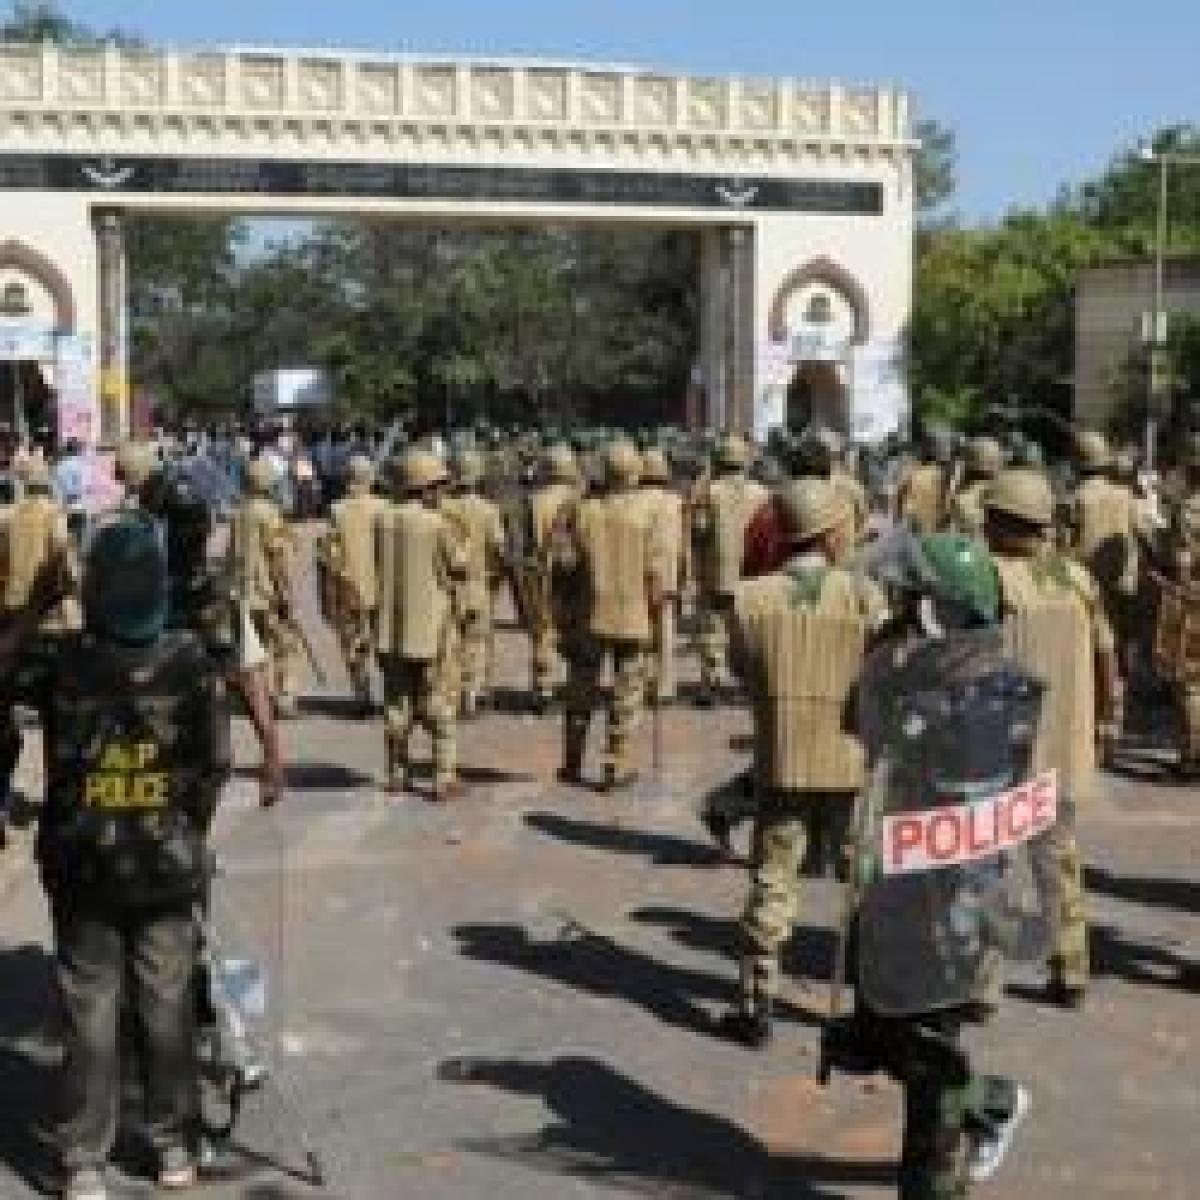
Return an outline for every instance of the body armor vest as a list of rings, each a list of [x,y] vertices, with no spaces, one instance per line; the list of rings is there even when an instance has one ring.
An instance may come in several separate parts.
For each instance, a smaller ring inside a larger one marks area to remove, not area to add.
[[[194,634],[178,630],[145,649],[119,648],[81,636],[63,651],[47,712],[47,802],[39,836],[39,854],[48,889],[127,906],[183,902],[199,894],[207,868],[205,838],[231,760],[229,718],[222,677]]]

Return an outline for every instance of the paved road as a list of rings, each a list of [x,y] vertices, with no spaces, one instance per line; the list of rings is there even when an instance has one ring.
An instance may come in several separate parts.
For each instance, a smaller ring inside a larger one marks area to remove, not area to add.
[[[383,765],[379,726],[346,722],[335,699],[316,697],[286,735],[295,766],[290,803],[277,817],[258,812],[248,778],[232,785],[217,836],[225,867],[218,915],[228,953],[253,952],[270,966],[281,1053],[295,1118],[271,1095],[254,1102],[242,1133],[250,1158],[244,1175],[211,1195],[276,1200],[318,1194],[286,1172],[304,1170],[298,1125],[306,1125],[327,1159],[332,1194],[356,1198],[561,1200],[562,1196],[769,1197],[889,1195],[898,1140],[898,1092],[886,1081],[837,1080],[827,1091],[813,1083],[817,1015],[825,1002],[837,893],[814,882],[789,957],[788,1007],[771,1051],[755,1055],[713,1040],[707,1029],[732,994],[737,913],[745,875],[715,861],[693,814],[699,799],[743,764],[747,721],[740,712],[669,711],[663,725],[664,768],[621,799],[556,786],[557,725],[511,712],[492,714],[463,731],[463,758],[473,794],[452,808],[387,800],[375,787]],[[1200,1175],[1198,1035],[1200,789],[1171,784],[1153,753],[1134,753],[1084,815],[1083,840],[1090,853],[1097,980],[1083,1014],[1047,1010],[1018,984],[996,1023],[976,1039],[980,1057],[1032,1083],[1035,1119],[989,1197],[1194,1197]],[[35,1128],[47,1118],[52,1055],[45,907],[20,845],[0,868],[4,920],[0,957],[0,1197],[32,1196],[47,1157]],[[523,642],[505,630],[501,682],[511,690],[520,682]],[[37,786],[27,757],[25,784]]]

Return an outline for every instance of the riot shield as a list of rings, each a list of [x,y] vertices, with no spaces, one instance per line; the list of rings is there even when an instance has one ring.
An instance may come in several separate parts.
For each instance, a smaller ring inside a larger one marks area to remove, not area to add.
[[[1057,777],[1052,770],[1035,776],[1032,764],[1043,693],[1042,684],[1006,658],[1002,633],[988,630],[882,647],[868,659],[860,685],[861,730],[871,770],[858,833],[859,875],[864,881],[857,914],[857,985],[866,1004],[884,1016],[905,1016],[938,1011],[983,999],[999,959],[1033,961],[1045,955],[1057,910],[1053,844],[1059,820]]]

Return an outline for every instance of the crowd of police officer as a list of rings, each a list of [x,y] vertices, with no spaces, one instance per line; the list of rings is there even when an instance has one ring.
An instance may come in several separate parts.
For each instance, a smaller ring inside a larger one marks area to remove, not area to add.
[[[1118,752],[1127,692],[1169,691],[1179,718],[1180,770],[1200,767],[1200,434],[1186,438],[1177,473],[1161,488],[1094,432],[1078,434],[1070,478],[1046,471],[1029,442],[938,437],[863,458],[827,430],[757,448],[739,436],[597,434],[558,441],[533,433],[459,435],[414,443],[383,456],[351,455],[314,549],[322,612],[336,633],[360,717],[374,719],[378,678],[389,793],[425,792],[438,803],[461,797],[457,728],[495,699],[495,622],[507,588],[530,645],[530,710],[562,710],[561,780],[581,784],[593,712],[605,711],[602,786],[619,791],[637,778],[632,736],[645,710],[676,701],[679,629],[691,627],[699,660],[698,707],[747,700],[755,727],[753,762],[739,806],[702,814],[723,845],[739,815],[753,818],[739,995],[719,1031],[752,1048],[768,1043],[780,952],[800,909],[800,878],[808,869],[845,871],[852,808],[871,775],[872,750],[854,720],[856,686],[872,648],[962,627],[1008,627],[1007,657],[1047,688],[1030,768],[1055,768],[1067,811],[1087,800],[1096,763]],[[66,1195],[81,1200],[103,1197],[103,1166],[116,1134],[117,997],[130,970],[147,1059],[146,1126],[163,1187],[194,1182],[193,965],[196,911],[206,888],[204,841],[227,759],[227,693],[239,694],[263,745],[263,803],[277,801],[283,779],[274,721],[295,715],[300,658],[312,648],[295,599],[305,541],[283,515],[269,458],[251,459],[219,553],[212,555],[212,505],[156,446],[122,446],[115,465],[128,494],[122,507],[83,532],[71,529],[44,464],[21,464],[0,508],[0,653],[7,668],[0,783],[7,788],[19,751],[18,702],[40,712],[46,739],[47,789],[37,848],[54,919],[66,1050],[61,1126]],[[855,1035],[907,1088],[902,1194],[952,1196],[991,1170],[1028,1098],[1020,1088],[970,1072],[945,1021],[882,1022],[860,1011]],[[1057,1004],[1079,1005],[1089,977],[1081,862],[1072,825],[1052,839],[1057,908],[1047,993]],[[432,777],[424,782],[412,744],[419,726],[432,737]],[[972,1003],[995,999],[982,980]]]

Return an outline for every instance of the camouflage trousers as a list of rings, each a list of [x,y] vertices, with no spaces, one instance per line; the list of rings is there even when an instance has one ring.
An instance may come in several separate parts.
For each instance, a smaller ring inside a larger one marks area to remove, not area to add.
[[[700,680],[702,689],[711,691],[725,685],[729,677],[729,648],[732,611],[721,604],[720,598],[708,593],[701,592],[697,598],[698,609],[697,616],[698,624],[697,643],[700,661]]]
[[[564,766],[568,772],[577,774],[582,765],[592,713],[599,699],[604,702],[607,729],[605,764],[619,780],[631,772],[629,745],[643,710],[645,686],[645,648],[641,643],[610,641],[581,636],[571,638],[567,646],[568,676],[565,697]],[[612,659],[613,681],[611,692],[605,697],[600,686],[605,660]]]
[[[1049,962],[1051,977],[1069,988],[1084,988],[1090,976],[1090,967],[1083,872],[1083,864],[1072,820],[1056,834],[1054,850],[1059,886],[1059,911],[1054,945]],[[1068,813],[1072,806],[1068,803]]]
[[[491,677],[494,639],[492,610],[489,606],[485,611],[466,614],[460,624],[461,689],[464,695],[477,698],[488,689]]]
[[[559,650],[559,631],[551,621],[540,620],[534,623],[531,635],[531,681],[533,694],[537,700],[552,700],[562,676],[562,661]]]
[[[676,615],[675,598],[669,597],[660,607],[654,619],[652,648],[646,657],[647,699],[649,703],[660,703],[673,701],[677,693],[677,681],[675,660],[676,646]]]
[[[1177,699],[1181,722],[1181,742],[1180,746],[1181,760],[1184,769],[1192,771],[1200,770],[1200,681],[1190,681],[1177,686]]]
[[[273,610],[256,610],[251,613],[252,622],[261,642],[268,661],[268,675],[272,694],[278,704],[289,704],[293,701],[296,689],[295,681],[296,663],[304,651],[290,622]]]
[[[779,953],[791,935],[800,910],[801,875],[812,842],[827,842],[830,829],[839,827],[853,804],[853,793],[839,792],[776,793],[761,798],[754,819],[751,854],[750,888],[742,920],[743,949],[740,974],[740,1000],[744,1011],[761,1012],[778,995],[780,976]]]
[[[335,625],[335,632],[354,692],[360,696],[368,696],[370,691],[370,673],[373,655],[373,636],[374,614],[366,610],[354,610],[340,615]]]
[[[456,708],[457,667],[453,654],[445,653],[441,658],[433,660],[414,659],[391,655],[381,657],[385,712],[385,734],[387,753],[387,782],[389,787],[406,787],[411,768],[411,739],[418,725],[428,730],[433,740],[434,787],[454,783],[457,771],[457,731]]]

